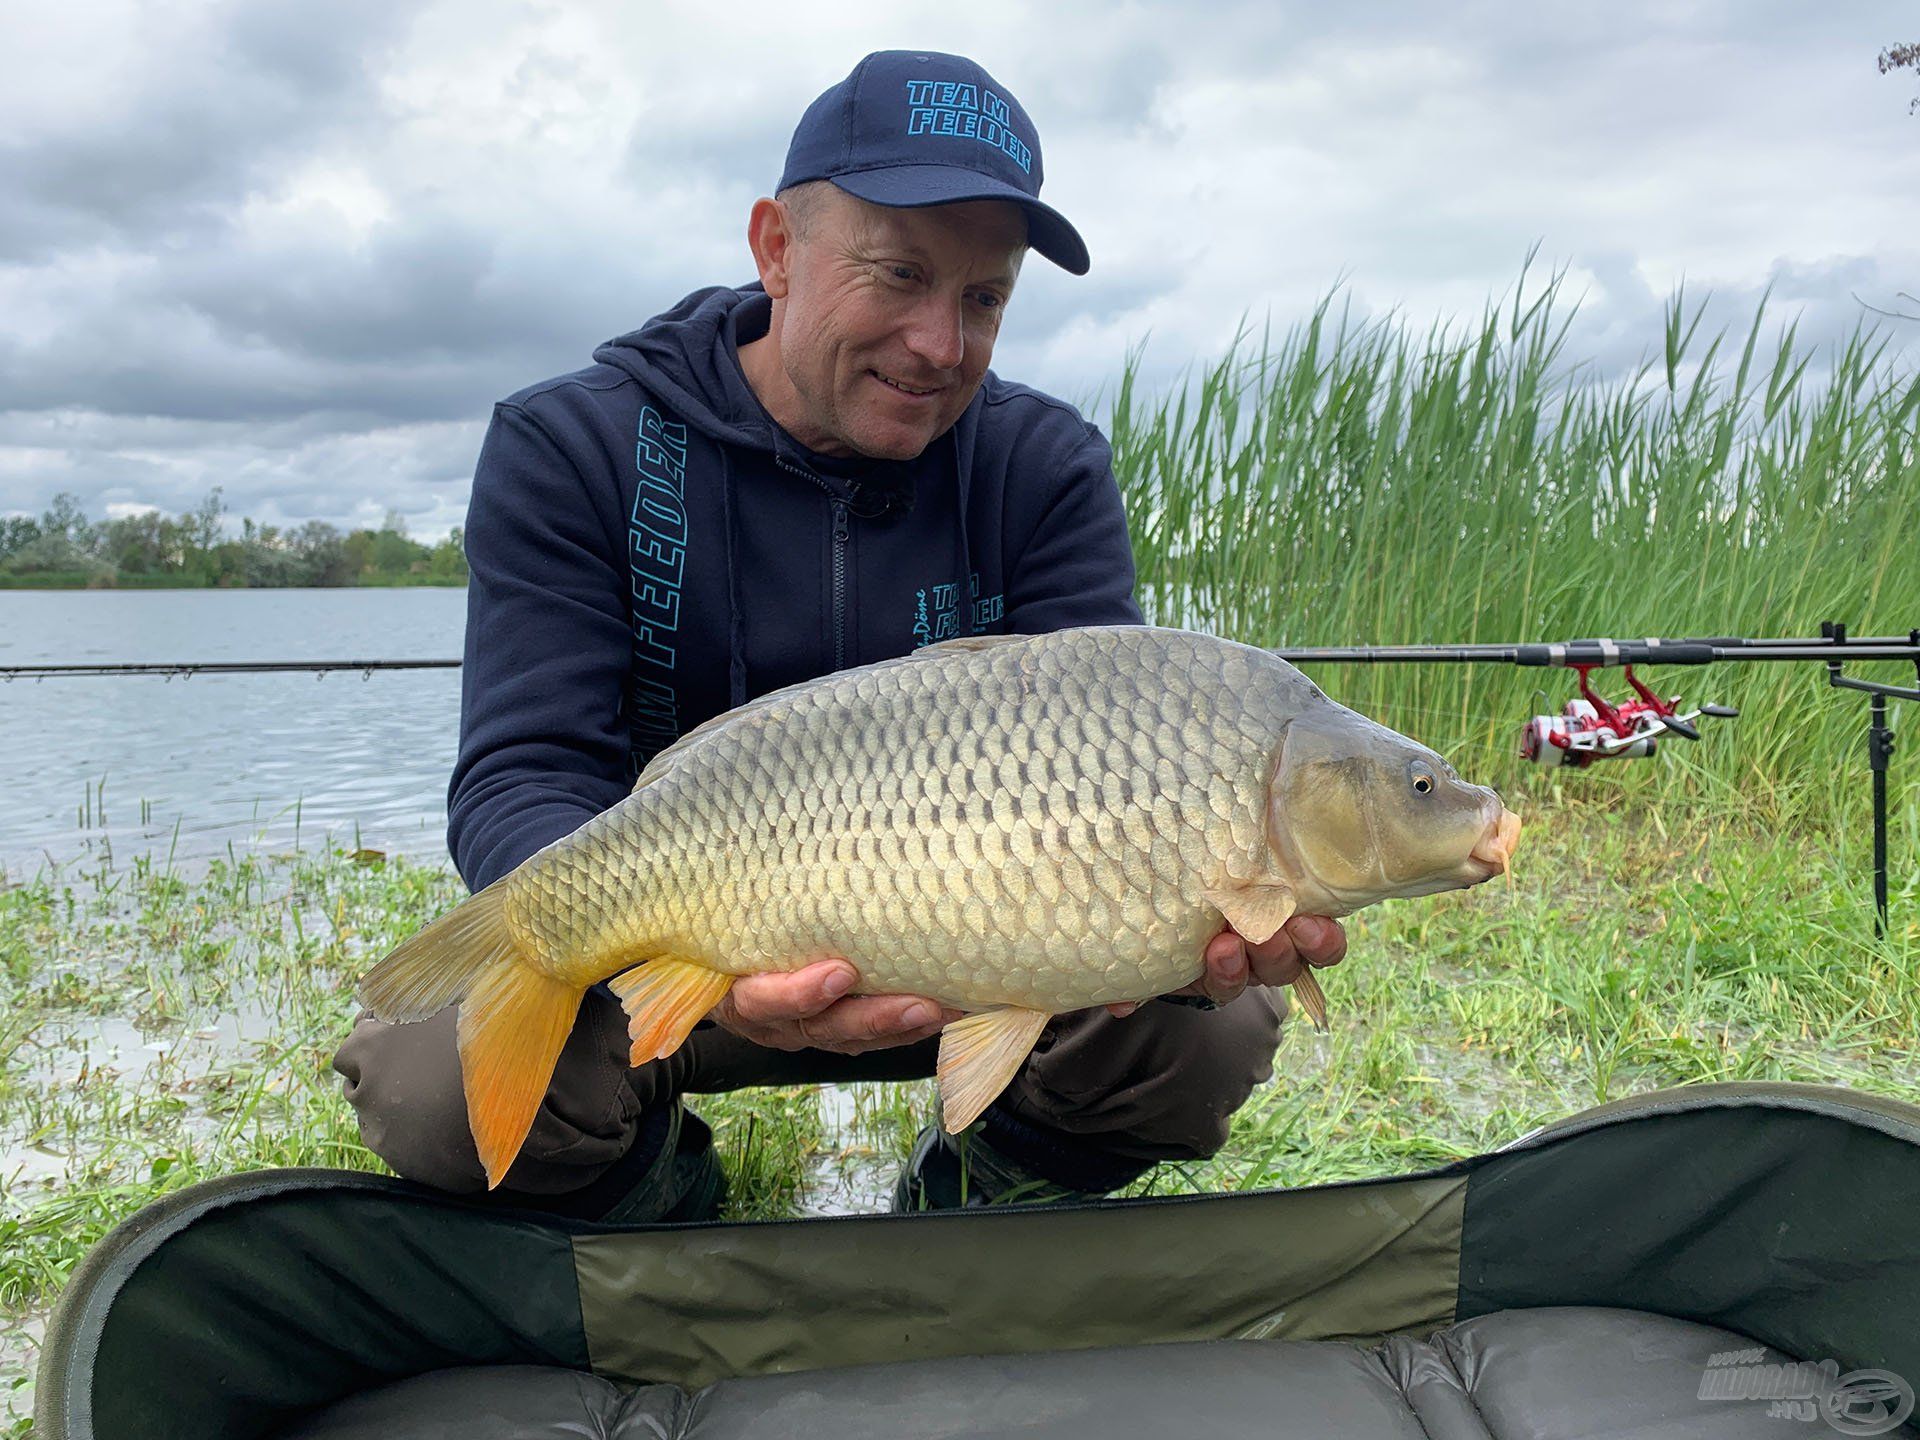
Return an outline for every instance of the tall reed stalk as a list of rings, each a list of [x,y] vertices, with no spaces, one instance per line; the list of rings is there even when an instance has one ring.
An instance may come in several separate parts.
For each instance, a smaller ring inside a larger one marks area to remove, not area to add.
[[[1741,334],[1708,334],[1682,294],[1668,307],[1660,354],[1629,376],[1600,376],[1565,353],[1572,311],[1554,281],[1533,297],[1492,305],[1476,325],[1413,332],[1395,320],[1359,322],[1327,301],[1282,336],[1243,337],[1223,359],[1161,394],[1143,394],[1137,353],[1103,413],[1131,520],[1143,601],[1153,618],[1267,645],[1548,640],[1597,635],[1817,634],[1821,619],[1845,619],[1859,635],[1920,626],[1920,378],[1890,361],[1884,337],[1865,327],[1829,351],[1807,348],[1789,324],[1772,334],[1764,301]],[[1683,787],[1785,819],[1824,820],[1842,797],[1864,794],[1864,701],[1830,690],[1818,665],[1795,664],[1652,670],[1655,687],[1739,705],[1745,713],[1695,746],[1669,740],[1660,764],[1621,762],[1604,781],[1628,797]],[[1541,687],[1555,710],[1570,688],[1555,672],[1440,665],[1319,668],[1316,675],[1335,697],[1436,745],[1469,772],[1527,785],[1574,781],[1563,773],[1516,777],[1515,738]],[[1897,681],[1901,667],[1866,671]]]

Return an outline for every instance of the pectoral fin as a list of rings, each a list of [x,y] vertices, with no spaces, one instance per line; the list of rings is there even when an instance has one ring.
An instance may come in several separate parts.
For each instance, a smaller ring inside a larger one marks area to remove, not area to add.
[[[1051,1015],[1037,1010],[1008,1007],[969,1015],[945,1027],[942,1033],[937,1065],[943,1128],[954,1135],[962,1131],[1000,1094],[1029,1055]]]
[[[736,978],[694,962],[674,957],[661,957],[626,971],[607,982],[629,1016],[630,1062],[634,1067],[673,1054],[702,1018],[724,998]]]
[[[1272,937],[1296,911],[1297,904],[1294,892],[1284,885],[1266,884],[1203,891],[1204,898],[1221,912],[1233,929],[1251,943],[1263,943]]]

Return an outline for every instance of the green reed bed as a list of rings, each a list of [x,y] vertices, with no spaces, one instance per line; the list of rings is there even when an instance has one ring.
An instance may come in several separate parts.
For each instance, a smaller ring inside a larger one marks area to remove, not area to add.
[[[1706,334],[1697,307],[1677,298],[1646,365],[1626,376],[1598,375],[1565,351],[1570,310],[1551,284],[1486,312],[1477,325],[1415,332],[1394,321],[1360,321],[1326,303],[1286,333],[1248,342],[1165,393],[1142,394],[1132,362],[1103,413],[1131,520],[1143,597],[1154,618],[1271,645],[1551,640],[1597,635],[1817,635],[1820,620],[1847,620],[1856,634],[1903,632],[1920,623],[1920,380],[1870,330],[1815,352],[1763,307],[1735,334]],[[1634,797],[1688,790],[1780,820],[1822,815],[1860,783],[1864,701],[1834,696],[1818,666],[1787,664],[1651,671],[1654,684],[1741,706],[1744,717],[1670,764],[1622,766],[1612,784]],[[1556,710],[1567,692],[1563,677],[1502,666],[1319,667],[1315,674],[1336,697],[1435,744],[1473,774],[1505,754],[1543,684]],[[1897,681],[1912,667],[1886,666],[1864,672]]]

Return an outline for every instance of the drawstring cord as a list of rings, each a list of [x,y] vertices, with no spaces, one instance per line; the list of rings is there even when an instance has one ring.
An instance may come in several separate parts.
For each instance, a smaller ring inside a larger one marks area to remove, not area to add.
[[[729,462],[726,444],[715,446],[721,458],[723,519],[728,618],[729,674],[729,708],[736,708],[748,700],[744,628],[744,610],[740,597],[737,552],[737,509],[733,468]]]

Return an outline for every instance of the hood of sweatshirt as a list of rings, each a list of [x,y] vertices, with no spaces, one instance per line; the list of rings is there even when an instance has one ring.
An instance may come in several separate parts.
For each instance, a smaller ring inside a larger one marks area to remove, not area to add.
[[[597,351],[595,365],[527,387],[497,405],[476,470],[466,538],[471,565],[460,756],[449,791],[449,842],[469,883],[487,883],[624,796],[637,772],[674,737],[756,694],[852,665],[875,663],[946,638],[1139,621],[1124,513],[1105,440],[1070,405],[988,373],[961,419],[909,462],[812,456],[768,416],[740,369],[739,347],[765,336],[774,304],[759,286],[704,289]],[[875,495],[896,476],[904,492]]]
[[[693,292],[669,310],[648,320],[642,327],[597,347],[593,359],[630,373],[690,425],[719,442],[774,452],[781,433],[748,385],[737,356],[737,345],[765,333],[772,305],[757,282],[741,289],[711,287]]]

